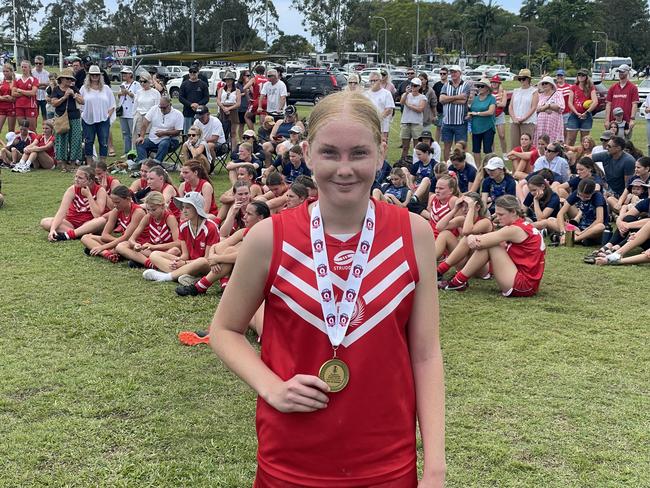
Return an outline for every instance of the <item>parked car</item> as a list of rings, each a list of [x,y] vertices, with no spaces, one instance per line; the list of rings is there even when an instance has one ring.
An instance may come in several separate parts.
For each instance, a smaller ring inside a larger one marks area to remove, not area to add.
[[[189,72],[189,68],[185,66],[175,65],[171,65],[173,66],[166,66],[167,71],[168,75],[171,79],[176,78],[181,78],[186,74]]]
[[[108,72],[109,77],[112,83],[113,82],[121,82],[122,79],[121,74],[122,65],[113,65]]]
[[[638,86],[639,101],[638,104],[639,106],[644,103],[647,97],[650,93],[650,79],[644,79]]]
[[[136,70],[136,78],[140,76],[144,72],[155,73],[158,75],[158,79],[162,81],[166,85],[169,80],[169,75],[165,66],[151,65],[140,65]]]
[[[199,72],[202,75],[208,80],[208,90],[210,96],[216,96],[217,92],[217,88],[221,80],[219,73],[224,70],[220,68],[201,68]],[[184,78],[180,77],[169,80],[166,84],[167,91],[172,98],[177,98],[180,91],[180,86]]]
[[[299,102],[310,102],[316,104],[324,97],[331,93],[342,90],[347,85],[347,81],[343,74],[337,73],[333,73],[328,70],[320,69],[308,69],[295,73],[286,79],[288,92],[287,103],[292,104]]]
[[[480,70],[472,70],[465,72],[463,75],[463,79],[467,80],[478,81],[483,78],[485,77],[485,72]]]
[[[498,71],[491,71],[491,70],[487,72],[487,78],[491,78],[496,75],[497,77],[498,75],[501,80],[502,81],[512,81],[516,78],[514,74],[510,72]]]

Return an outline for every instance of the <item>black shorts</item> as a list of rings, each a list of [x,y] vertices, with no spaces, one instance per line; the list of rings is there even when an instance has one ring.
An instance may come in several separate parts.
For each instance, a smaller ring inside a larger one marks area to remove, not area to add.
[[[426,210],[426,205],[422,203],[418,200],[417,203],[415,200],[411,200],[407,205],[407,209],[412,213],[420,215],[422,211]]]
[[[240,124],[244,124],[246,122],[245,117],[246,112],[245,111],[243,112],[239,111],[241,112],[238,112],[239,122]]]

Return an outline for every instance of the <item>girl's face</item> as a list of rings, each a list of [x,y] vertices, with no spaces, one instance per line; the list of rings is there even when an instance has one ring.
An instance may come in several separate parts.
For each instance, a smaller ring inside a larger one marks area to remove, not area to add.
[[[75,173],[74,180],[74,185],[77,187],[81,188],[87,186],[89,186],[90,182],[85,172],[79,170]]]
[[[581,142],[582,146],[585,150],[588,150],[592,148],[592,145],[590,139],[589,140],[586,136],[585,138],[583,138]]]
[[[501,181],[504,177],[505,174],[503,169],[494,169],[492,170],[487,170],[488,176],[493,179],[497,181]]]
[[[300,166],[301,162],[301,155],[293,152],[289,152],[289,158],[291,163],[296,167]]]
[[[147,180],[147,177],[149,169],[147,166],[143,165],[142,164],[140,171],[140,175],[143,179]]]
[[[421,151],[417,149],[415,151],[417,159],[420,161],[426,164],[429,162],[430,158],[429,153],[425,151]]]
[[[194,219],[198,217],[198,214],[194,206],[188,203],[184,203],[183,206],[182,211],[182,215],[185,220],[190,220]]]
[[[532,141],[529,135],[527,134],[523,134],[520,138],[520,144],[522,148],[529,148],[531,145]]]
[[[641,196],[644,192],[644,187],[637,185],[631,187],[631,193],[637,196]]]
[[[234,196],[237,203],[242,203],[242,205],[247,205],[250,201],[250,190],[249,188],[244,186],[245,187],[239,187],[237,188]]]
[[[290,189],[285,193],[285,195],[287,200],[286,203],[286,207],[288,208],[292,208],[296,207],[301,204],[304,200],[304,198],[302,198],[297,195]]]
[[[443,201],[447,201],[451,197],[452,193],[451,189],[447,180],[437,180],[435,190],[435,194],[439,200]]]
[[[382,165],[384,158],[385,144],[378,145],[370,128],[366,125],[343,114],[332,118],[319,128],[311,143],[304,142],[303,152],[307,163],[314,175],[314,179],[318,182],[319,198],[324,198],[340,206],[350,205],[367,199],[377,171]]]
[[[163,177],[158,175],[154,172],[149,172],[147,175],[147,181],[148,185],[152,190],[156,191],[160,191],[163,187],[164,179]]]
[[[113,204],[117,209],[122,211],[126,210],[130,208],[131,200],[127,198],[122,198],[116,195],[110,194],[110,198]]]
[[[455,160],[451,162],[453,163],[452,164],[457,171],[461,171],[464,170],[466,163],[464,160],[460,161]]]
[[[30,64],[25,62],[21,63],[21,70],[23,75],[31,75],[30,68]]]
[[[496,217],[502,226],[506,226],[510,225],[516,221],[518,217],[517,213],[515,211],[511,211],[498,206],[496,206],[495,211]]]
[[[635,175],[640,177],[644,180],[650,173],[650,167],[646,167],[642,165],[637,161],[635,164]]]
[[[392,185],[396,187],[400,187],[404,185],[404,177],[403,175],[401,176],[397,174],[393,174],[389,176],[389,179]]]
[[[583,165],[577,162],[576,167],[576,172],[580,179],[582,179],[587,178],[591,176],[591,172],[588,168]]]
[[[244,223],[247,228],[250,228],[258,222],[262,220],[261,216],[257,214],[255,206],[251,204],[247,204],[245,212],[243,218]]]
[[[4,79],[11,79],[12,77],[12,71],[8,68],[4,67],[3,70]]]
[[[48,137],[52,135],[53,131],[52,132],[52,127],[49,125],[47,124],[43,126],[43,128],[44,134]]]
[[[537,144],[538,152],[540,155],[544,155],[546,150],[547,145],[548,145],[544,140],[540,139]]]
[[[187,182],[193,182],[198,180],[198,173],[193,171],[188,167],[186,166],[182,166],[184,167],[181,167],[180,175],[183,180]]]
[[[252,181],[253,178],[245,168],[240,167],[237,171],[237,180]]]
[[[106,173],[103,169],[99,168],[95,168],[95,176],[98,180],[102,180],[105,178],[106,174]]]
[[[528,188],[529,188],[529,192],[533,195],[537,195],[541,197],[544,191],[543,187],[532,184],[529,183]]]
[[[247,148],[243,147],[240,146],[239,149],[238,153],[240,160],[250,160],[251,154],[251,153]]]
[[[164,213],[164,205],[145,204],[145,209],[155,220],[159,220],[162,216]]]

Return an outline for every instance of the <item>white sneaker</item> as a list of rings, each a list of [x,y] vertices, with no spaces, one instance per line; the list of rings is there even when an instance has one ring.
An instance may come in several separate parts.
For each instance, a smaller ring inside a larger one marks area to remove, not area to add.
[[[168,273],[164,273],[160,271],[152,269],[148,269],[143,272],[143,279],[151,281],[171,281],[171,278]]]
[[[24,162],[22,161],[20,161],[14,165],[11,170],[13,172],[22,172],[22,168],[24,164]]]
[[[23,165],[20,170],[21,173],[26,173],[31,171],[31,163],[28,161],[26,161]]]

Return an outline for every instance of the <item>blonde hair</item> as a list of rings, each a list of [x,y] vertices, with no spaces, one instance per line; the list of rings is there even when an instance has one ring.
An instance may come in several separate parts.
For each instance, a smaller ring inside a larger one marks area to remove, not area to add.
[[[3,66],[3,69],[8,69],[11,73],[11,80],[13,81],[15,78],[15,74],[14,70],[13,65],[9,63],[5,63]]]
[[[499,207],[505,210],[510,212],[514,212],[520,217],[524,215],[524,212],[518,199],[515,196],[507,194],[509,195],[502,195],[496,199],[495,206]]]
[[[438,177],[438,181],[446,181],[450,190],[451,190],[453,196],[459,197],[460,193],[457,180],[455,178],[448,174],[444,174]]]
[[[316,105],[309,118],[309,131],[307,139],[311,146],[320,128],[326,124],[332,119],[344,115],[346,119],[359,123],[368,128],[372,133],[375,142],[379,147],[381,143],[381,121],[378,110],[367,97],[358,92],[345,91],[341,91],[329,95],[324,98]]]
[[[162,193],[157,191],[152,191],[148,193],[144,199],[144,203],[147,205],[165,205],[166,202]]]

